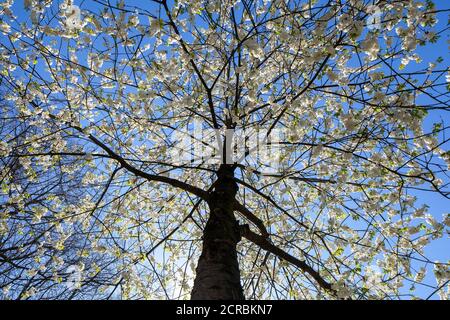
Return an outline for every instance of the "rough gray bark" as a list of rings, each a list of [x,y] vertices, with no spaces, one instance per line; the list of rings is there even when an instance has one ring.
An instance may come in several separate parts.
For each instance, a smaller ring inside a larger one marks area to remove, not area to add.
[[[196,276],[191,294],[191,299],[196,300],[244,300],[243,291],[240,282],[240,275],[237,257],[236,245],[240,240],[240,236],[239,227],[234,215],[233,210],[236,195],[238,187],[233,178],[233,167],[229,165],[222,165],[217,173],[218,179],[208,202],[210,213],[204,232],[202,253],[199,259],[196,271]]]

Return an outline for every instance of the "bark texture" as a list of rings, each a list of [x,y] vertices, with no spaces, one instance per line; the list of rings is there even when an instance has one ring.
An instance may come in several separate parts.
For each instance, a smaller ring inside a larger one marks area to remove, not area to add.
[[[234,169],[229,165],[221,165],[217,173],[218,179],[208,202],[210,213],[204,232],[202,252],[196,270],[196,276],[191,294],[191,300],[244,300],[243,291],[240,282],[240,275],[237,257],[236,245],[240,240],[240,233],[238,223],[235,218],[233,211],[235,199],[238,187],[233,178],[233,173]]]

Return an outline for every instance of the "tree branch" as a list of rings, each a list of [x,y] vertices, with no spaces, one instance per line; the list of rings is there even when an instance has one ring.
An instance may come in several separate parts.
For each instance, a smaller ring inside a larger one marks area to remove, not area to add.
[[[336,290],[333,289],[331,284],[326,281],[320,274],[307,264],[305,262],[294,257],[271,243],[265,238],[251,231],[248,225],[241,225],[241,235],[261,248],[294,265],[314,278],[319,285],[324,289],[334,295],[336,295]]]

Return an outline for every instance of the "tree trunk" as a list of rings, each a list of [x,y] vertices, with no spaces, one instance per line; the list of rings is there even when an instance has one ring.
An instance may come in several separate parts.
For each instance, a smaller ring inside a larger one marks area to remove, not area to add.
[[[210,211],[210,215],[204,230],[202,255],[201,253],[196,270],[196,276],[190,299],[197,300],[244,300],[243,291],[240,282],[240,275],[237,257],[236,245],[240,240],[239,226],[234,216],[233,209],[233,202],[238,189],[237,185],[233,179],[233,169],[231,165],[222,164],[217,173],[218,179],[214,190],[208,203]]]

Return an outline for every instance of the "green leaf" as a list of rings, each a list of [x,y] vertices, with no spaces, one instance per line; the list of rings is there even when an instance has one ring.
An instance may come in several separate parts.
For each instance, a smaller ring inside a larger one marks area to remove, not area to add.
[[[338,247],[333,254],[333,255],[338,256],[342,255],[344,253],[344,249],[340,247]]]

